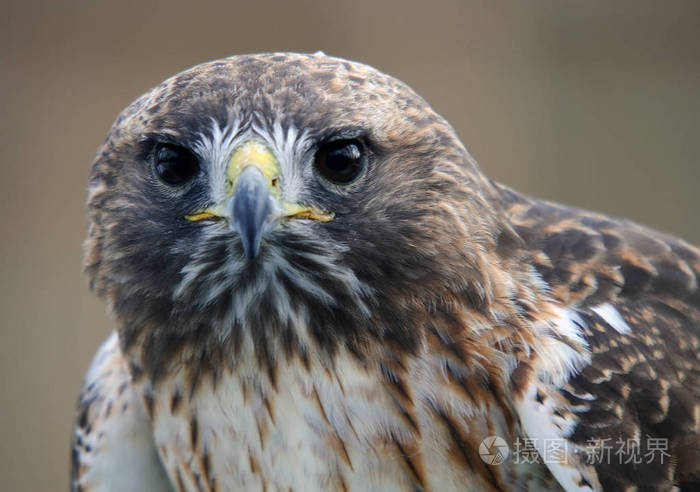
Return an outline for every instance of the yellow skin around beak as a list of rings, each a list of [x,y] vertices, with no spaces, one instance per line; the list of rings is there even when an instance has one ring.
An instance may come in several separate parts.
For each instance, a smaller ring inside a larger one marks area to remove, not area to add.
[[[236,181],[244,169],[250,166],[256,167],[264,176],[270,189],[271,194],[280,201],[280,205],[282,212],[281,217],[286,218],[308,219],[323,222],[328,222],[333,219],[334,213],[323,211],[315,207],[289,203],[279,200],[279,169],[278,162],[271,150],[265,145],[257,141],[250,140],[245,142],[234,150],[226,172],[227,199],[232,196]],[[197,221],[213,219],[229,218],[225,211],[225,204],[221,203],[209,208],[184,215],[188,221]]]

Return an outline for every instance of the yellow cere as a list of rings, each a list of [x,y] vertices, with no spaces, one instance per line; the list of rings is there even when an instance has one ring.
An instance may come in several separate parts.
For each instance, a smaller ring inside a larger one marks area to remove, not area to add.
[[[265,145],[257,141],[251,140],[245,142],[234,151],[229,165],[227,171],[227,177],[230,182],[232,191],[235,184],[236,179],[245,168],[252,165],[260,170],[267,180],[271,190],[275,196],[278,192],[277,182],[279,175],[279,169],[277,160],[271,150]]]
[[[234,151],[227,169],[227,183],[229,196],[234,192],[236,179],[247,166],[254,166],[261,171],[267,180],[272,195],[276,197],[279,195],[279,169],[277,160],[271,150],[264,144],[253,140],[245,142]],[[330,222],[335,215],[331,212],[323,211],[317,208],[284,202],[281,205],[286,218],[308,219],[323,222]],[[223,203],[215,206],[186,215],[185,218],[190,221],[196,221],[225,218]]]

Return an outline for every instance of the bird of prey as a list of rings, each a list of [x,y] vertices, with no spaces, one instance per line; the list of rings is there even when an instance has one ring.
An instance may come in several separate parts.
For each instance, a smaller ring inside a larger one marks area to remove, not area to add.
[[[326,56],[275,53],[233,57],[204,64],[172,77],[133,102],[118,117],[96,157],[89,180],[89,221],[84,264],[92,289],[105,300],[118,329],[99,350],[84,382],[72,444],[73,490],[451,491],[536,490],[700,490],[700,250],[684,242],[630,222],[527,197],[485,177],[445,120],[405,84],[368,66]]]

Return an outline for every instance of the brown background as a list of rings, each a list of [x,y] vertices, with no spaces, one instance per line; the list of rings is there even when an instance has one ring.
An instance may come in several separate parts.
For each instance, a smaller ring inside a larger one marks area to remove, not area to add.
[[[68,447],[74,400],[90,357],[110,328],[101,303],[89,292],[80,273],[81,243],[86,226],[84,210],[86,176],[94,152],[120,108],[163,78],[202,61],[239,53],[276,50],[317,51],[367,62],[406,81],[448,118],[489,175],[528,193],[630,218],[700,243],[698,186],[700,182],[700,3],[696,1],[631,1],[393,2],[196,2],[99,2],[77,0],[60,2],[15,2],[0,9],[0,156],[3,174],[0,183],[0,490],[63,490],[67,487]]]

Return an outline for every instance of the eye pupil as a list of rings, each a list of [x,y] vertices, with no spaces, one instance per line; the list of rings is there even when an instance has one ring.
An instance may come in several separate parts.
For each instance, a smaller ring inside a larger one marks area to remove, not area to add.
[[[365,157],[362,150],[363,148],[361,142],[354,140],[340,140],[330,142],[321,147],[317,153],[315,160],[315,166],[320,175],[330,181],[337,184],[349,184],[356,180],[362,173],[365,167]]]
[[[154,156],[156,173],[162,181],[170,185],[182,185],[194,178],[198,171],[199,167],[197,159],[191,152],[182,147],[170,144],[161,144],[156,150]]]

